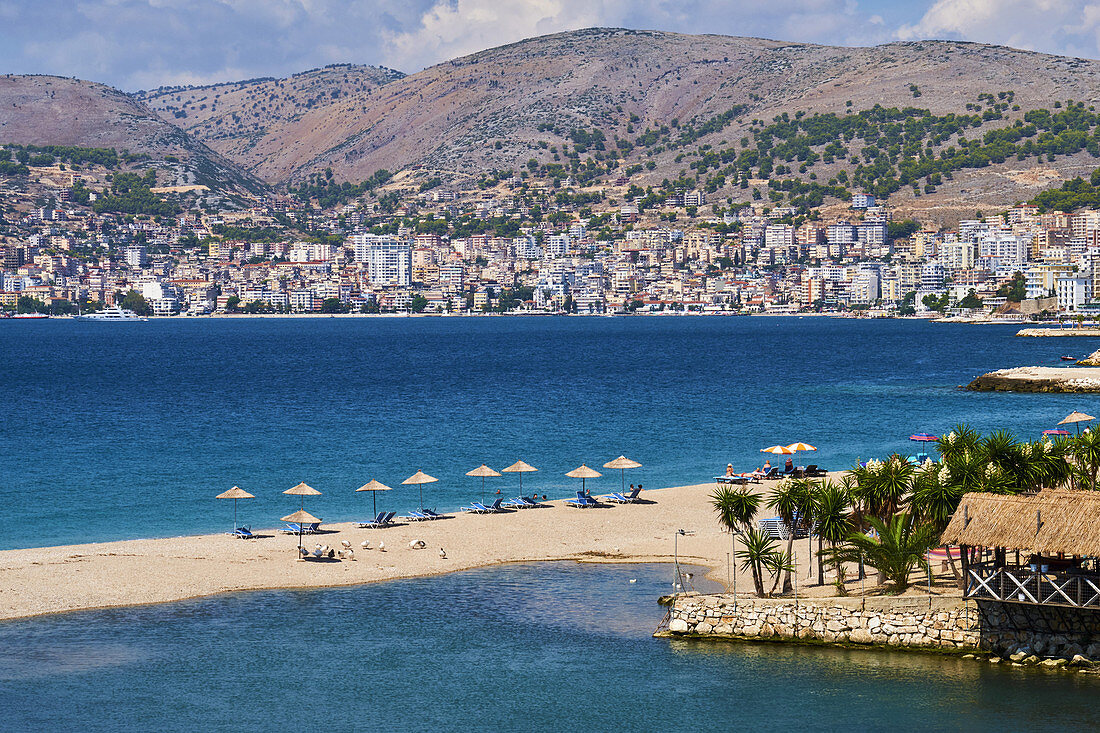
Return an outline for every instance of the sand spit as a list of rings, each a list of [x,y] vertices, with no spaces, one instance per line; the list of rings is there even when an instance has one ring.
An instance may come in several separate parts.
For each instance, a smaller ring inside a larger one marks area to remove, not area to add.
[[[643,492],[645,503],[576,510],[556,501],[545,507],[492,515],[465,515],[428,522],[408,523],[382,530],[358,529],[352,524],[323,525],[325,532],[302,538],[306,548],[321,543],[339,550],[344,539],[352,543],[356,559],[326,562],[296,560],[298,537],[260,530],[254,540],[239,540],[225,534],[139,540],[4,551],[0,552],[0,620],[75,610],[166,602],[230,591],[338,586],[441,573],[505,563],[550,560],[609,561],[671,561],[674,531],[681,528],[698,530],[695,536],[679,538],[679,551],[685,561],[724,568],[731,538],[720,530],[708,501],[713,483]],[[416,539],[425,542],[425,549],[409,548]],[[359,545],[367,539],[373,549],[363,550]]]

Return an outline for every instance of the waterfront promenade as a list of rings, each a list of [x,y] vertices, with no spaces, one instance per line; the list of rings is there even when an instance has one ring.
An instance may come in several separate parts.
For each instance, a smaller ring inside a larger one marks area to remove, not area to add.
[[[711,579],[725,583],[731,535],[721,530],[709,501],[713,483],[643,491],[644,503],[578,510],[553,501],[544,508],[489,515],[456,514],[453,518],[401,525],[381,530],[360,529],[351,524],[321,525],[326,532],[302,538],[309,549],[319,542],[339,550],[343,539],[352,543],[356,559],[326,562],[296,560],[298,537],[265,530],[254,540],[239,540],[224,534],[126,541],[0,551],[0,620],[84,609],[166,602],[226,592],[258,589],[330,587],[437,574],[499,564],[551,560],[607,562],[672,562],[675,532],[680,529],[696,531],[694,535],[678,537],[680,561],[712,568]],[[800,584],[806,575],[808,552],[806,540],[795,542]],[[832,586],[801,588],[800,593],[831,595]],[[409,548],[416,539],[425,542],[425,549]],[[775,482],[753,485],[766,492]],[[372,549],[359,548],[368,539]],[[747,579],[740,592],[749,590]],[[376,549],[383,541],[387,551]]]

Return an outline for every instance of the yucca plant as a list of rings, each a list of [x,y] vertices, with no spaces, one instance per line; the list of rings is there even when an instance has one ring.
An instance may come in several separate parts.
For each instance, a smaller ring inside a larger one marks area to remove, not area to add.
[[[873,517],[868,520],[879,537],[872,537],[858,531],[850,533],[843,545],[825,550],[826,554],[834,563],[857,562],[862,560],[880,572],[889,584],[886,589],[892,593],[903,593],[910,585],[910,576],[913,569],[919,566],[931,575],[931,569],[925,556],[926,552],[938,543],[939,533],[933,525],[920,523],[910,513],[901,512],[886,522]]]
[[[852,532],[854,527],[849,509],[850,501],[845,485],[826,480],[821,483],[820,487],[815,493],[815,504],[814,513],[819,539],[827,542],[834,548],[845,540]],[[843,573],[842,562],[834,562],[837,588],[840,594],[844,595]],[[819,557],[825,557],[819,546]]]

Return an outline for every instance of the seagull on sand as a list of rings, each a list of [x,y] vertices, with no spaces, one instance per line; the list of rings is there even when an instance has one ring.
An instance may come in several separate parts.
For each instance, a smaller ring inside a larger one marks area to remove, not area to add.
[[[441,547],[439,551],[439,555],[441,559],[446,559],[447,557],[445,550]]]
[[[385,546],[384,541],[380,541],[378,547],[379,551],[385,552],[386,550]]]
[[[363,541],[361,544],[361,549],[365,550],[369,550],[370,549],[370,545],[369,541]]]

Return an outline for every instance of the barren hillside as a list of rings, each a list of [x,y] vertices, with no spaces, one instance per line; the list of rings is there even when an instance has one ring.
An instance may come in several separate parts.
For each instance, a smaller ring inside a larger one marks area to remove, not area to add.
[[[250,170],[265,170],[272,150],[285,142],[288,131],[302,129],[297,123],[309,113],[354,114],[355,100],[363,99],[378,87],[403,77],[400,72],[376,67],[346,64],[341,64],[299,73],[285,79],[264,78],[205,86],[179,87],[163,87],[134,95],[164,119],[207,143],[212,148]]]
[[[140,102],[117,90],[101,84],[60,77],[0,75],[0,143],[111,148],[149,157],[150,162],[174,174],[176,185],[203,184],[217,189],[258,190],[263,188],[259,181],[177,127],[164,121]]]

